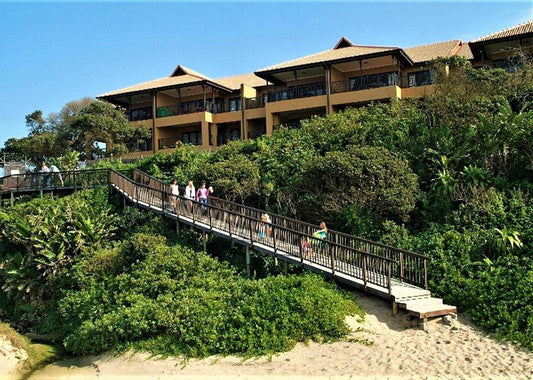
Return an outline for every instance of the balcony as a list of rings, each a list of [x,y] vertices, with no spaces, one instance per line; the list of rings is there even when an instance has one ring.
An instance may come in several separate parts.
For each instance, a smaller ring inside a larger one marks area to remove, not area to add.
[[[246,103],[246,109],[251,109],[262,108],[265,106],[264,101],[265,97],[256,97],[252,98],[247,98],[245,99]]]
[[[272,91],[264,95],[262,100],[263,104],[269,102],[274,102],[293,99],[301,98],[318,96],[326,94],[326,84],[325,82],[311,84],[288,87],[284,89]]]
[[[415,87],[431,85],[435,83],[434,77],[432,73],[428,70],[418,72],[410,73],[406,76],[402,76],[401,79],[400,86],[403,88]]]
[[[301,120],[296,121],[284,122],[282,123],[277,125],[273,125],[273,130],[276,130],[280,128],[280,127],[284,127],[288,129],[297,129],[301,127]]]
[[[157,113],[158,118],[181,115],[207,111],[215,114],[217,113],[234,112],[239,111],[243,108],[239,97],[236,99],[231,99],[227,102],[221,101],[206,101],[204,106],[203,100],[186,102],[182,102],[181,104],[164,106],[158,108]]]
[[[391,73],[385,73],[352,78],[347,80],[343,81],[332,82],[331,87],[331,93],[338,93],[352,91],[357,91],[382,87],[394,86],[399,84],[399,76],[395,73],[389,72]]]
[[[201,131],[194,131],[190,132],[183,132],[180,137],[176,136],[165,138],[158,139],[158,150],[169,149],[173,149],[177,147],[182,144],[188,144],[197,146],[202,144],[202,138]]]
[[[129,111],[126,112],[126,117],[130,122],[142,120],[148,120],[152,119],[153,114],[152,111],[152,107],[143,107],[145,108],[136,109]]]

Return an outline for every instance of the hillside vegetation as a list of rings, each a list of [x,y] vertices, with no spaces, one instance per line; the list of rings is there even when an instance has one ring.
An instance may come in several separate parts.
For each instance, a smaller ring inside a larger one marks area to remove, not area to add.
[[[345,320],[346,315],[364,315],[348,294],[327,283],[318,276],[306,274],[248,279],[237,274],[236,269],[194,248],[194,233],[184,234],[190,243],[180,243],[165,222],[147,212],[131,208],[120,210],[109,201],[107,189],[80,192],[60,199],[38,198],[0,211],[1,240],[0,261],[2,291],[0,295],[0,318],[8,320],[22,331],[34,330],[52,338],[72,354],[99,353],[108,350],[143,349],[156,354],[201,357],[213,354],[228,354],[257,355],[289,350],[298,342],[337,340],[350,332]]]

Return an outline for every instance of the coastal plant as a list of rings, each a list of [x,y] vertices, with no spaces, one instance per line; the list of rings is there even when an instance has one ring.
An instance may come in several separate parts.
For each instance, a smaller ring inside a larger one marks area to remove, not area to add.
[[[138,234],[132,238],[139,243],[150,238],[152,244],[128,245],[128,252],[139,259],[124,266],[122,272],[117,274],[117,267],[106,265],[103,272],[98,272],[98,281],[85,280],[84,286],[76,290],[67,291],[59,303],[62,331],[66,349],[76,354],[96,353],[111,349],[125,349],[131,347],[147,350],[157,354],[199,357],[215,354],[230,354],[257,355],[288,350],[297,342],[312,339],[322,341],[339,339],[350,332],[344,320],[347,314],[362,314],[351,298],[313,274],[270,277],[260,280],[248,280],[237,275],[226,265],[204,254],[179,246],[167,246],[161,239],[157,242],[147,235]],[[97,272],[84,270],[93,260],[88,258],[77,268],[90,277]]]

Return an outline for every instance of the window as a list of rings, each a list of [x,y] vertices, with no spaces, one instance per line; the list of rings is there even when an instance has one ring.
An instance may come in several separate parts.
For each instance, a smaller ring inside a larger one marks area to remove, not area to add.
[[[233,98],[229,99],[229,111],[232,112],[237,111],[242,109],[242,105],[241,98],[239,97],[237,98]]]
[[[230,141],[233,141],[240,140],[240,128],[235,128],[237,129],[231,129],[230,132]]]
[[[182,135],[182,142],[185,144],[197,145],[201,145],[202,143],[202,138],[201,131],[198,131],[194,132],[183,132]]]
[[[426,71],[413,72],[408,74],[408,87],[412,87],[429,85],[434,83],[433,77],[432,73],[428,70],[424,70]]]
[[[390,72],[388,73],[376,74],[350,78],[349,83],[349,90],[353,91],[374,88],[396,85],[396,80],[397,76],[396,73]]]
[[[516,72],[523,67],[523,62],[520,56],[515,58],[513,58],[497,60],[493,61],[493,67],[496,68],[500,68],[512,73]]]

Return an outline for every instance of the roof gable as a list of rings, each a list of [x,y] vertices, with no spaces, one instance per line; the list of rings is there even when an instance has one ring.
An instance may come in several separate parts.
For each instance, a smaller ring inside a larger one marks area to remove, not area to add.
[[[333,48],[333,50],[334,50],[347,47],[354,46],[354,45],[350,40],[343,36],[337,43]]]

